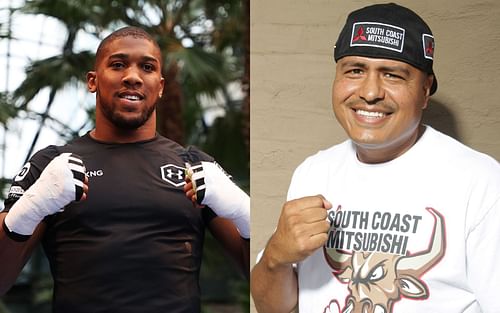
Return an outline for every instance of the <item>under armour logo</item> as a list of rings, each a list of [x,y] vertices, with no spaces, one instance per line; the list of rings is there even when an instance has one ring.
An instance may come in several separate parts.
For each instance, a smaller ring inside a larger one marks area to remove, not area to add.
[[[171,179],[172,179],[174,175],[177,176],[177,179],[183,179],[183,171],[179,170],[176,170],[175,174],[172,168],[168,168],[166,171],[167,173],[167,177]]]
[[[184,178],[185,176],[185,168],[176,165],[170,164],[165,165],[160,167],[162,178],[165,181],[171,184],[176,187],[179,187],[185,184]]]

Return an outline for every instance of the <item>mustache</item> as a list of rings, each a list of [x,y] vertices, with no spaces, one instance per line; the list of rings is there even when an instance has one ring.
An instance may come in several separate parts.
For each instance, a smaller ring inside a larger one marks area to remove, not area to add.
[[[397,107],[395,104],[380,100],[375,101],[371,102],[368,102],[362,99],[354,99],[346,102],[345,103],[346,106],[350,108],[356,107],[357,108],[370,106],[371,107],[376,107],[381,109],[385,111],[395,111]]]

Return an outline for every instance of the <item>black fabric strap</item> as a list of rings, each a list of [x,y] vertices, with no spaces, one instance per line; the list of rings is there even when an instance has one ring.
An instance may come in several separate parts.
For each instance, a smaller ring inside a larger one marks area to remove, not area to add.
[[[24,242],[31,238],[31,235],[24,235],[20,234],[10,231],[5,223],[5,219],[2,224],[3,224],[3,227],[4,231],[9,238],[17,242]]]
[[[207,226],[211,221],[213,218],[217,217],[217,215],[212,209],[207,206],[203,208],[201,208],[202,212],[202,218],[204,221]]]

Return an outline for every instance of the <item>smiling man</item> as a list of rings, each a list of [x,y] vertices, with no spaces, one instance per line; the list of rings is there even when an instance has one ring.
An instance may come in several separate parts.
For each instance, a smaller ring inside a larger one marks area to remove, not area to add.
[[[433,70],[434,38],[428,25],[413,11],[395,4],[377,4],[354,11],[349,15],[336,43],[334,54],[337,65],[332,91],[333,112],[350,139],[309,157],[296,169],[276,229],[251,273],[251,288],[257,310],[262,313],[291,312],[295,307],[301,312],[327,313],[340,312],[380,313],[440,312],[461,313],[500,312],[500,306],[495,293],[500,287],[500,272],[498,268],[500,228],[500,167],[497,161],[486,155],[473,150],[442,133],[422,123],[422,116],[431,96],[437,89],[437,80]]]
[[[422,111],[427,105],[431,86],[434,80],[434,75],[426,73],[413,66],[400,61],[359,56],[339,57],[333,92],[333,108],[339,122],[356,145],[359,160],[366,163],[379,163],[396,158],[410,148],[418,139],[425,129],[420,123],[422,116]]]
[[[96,103],[96,122],[99,126],[93,133],[98,137],[116,137],[116,129],[127,129],[134,130],[138,128],[150,128],[155,125],[155,120],[150,118],[155,111],[156,100],[161,96],[164,84],[164,79],[161,75],[162,64],[160,50],[156,42],[139,37],[125,36],[116,41],[116,34],[104,40],[98,49],[96,55],[95,70],[87,73],[88,89],[92,92],[97,92]],[[128,133],[125,140],[130,141]]]
[[[36,245],[41,242],[49,260],[54,282],[53,312],[95,313],[102,312],[179,312],[191,313],[200,311],[200,297],[199,280],[205,230],[209,229],[246,273],[249,269],[249,212],[248,197],[232,183],[211,157],[194,148],[185,148],[156,133],[155,106],[163,91],[162,56],[157,43],[142,29],[127,26],[114,32],[102,41],[96,53],[95,68],[87,74],[87,84],[89,91],[96,94],[96,122],[95,129],[63,146],[50,146],[37,152],[14,180],[5,203],[5,211],[0,213],[0,246],[2,265],[0,280],[0,290],[3,294],[11,286]],[[197,164],[202,162],[207,169],[204,177],[207,187],[208,207],[194,206],[184,193],[186,163]],[[231,193],[230,203],[227,199],[226,193]],[[218,184],[209,184],[216,177]]]

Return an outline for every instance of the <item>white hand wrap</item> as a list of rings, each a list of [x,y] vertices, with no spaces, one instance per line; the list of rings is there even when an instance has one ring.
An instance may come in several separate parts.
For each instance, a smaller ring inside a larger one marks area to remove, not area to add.
[[[250,198],[244,191],[240,189],[216,163],[208,162],[202,162],[199,164],[187,167],[188,176],[191,180],[193,184],[193,188],[196,193],[196,197],[198,204],[209,206],[218,216],[232,220],[243,238],[250,239]]]
[[[9,231],[22,236],[31,236],[38,224],[47,216],[63,210],[66,205],[75,200],[80,200],[83,194],[83,187],[85,175],[85,168],[81,159],[74,154],[68,153],[63,153],[52,160],[42,172],[38,179],[13,206],[5,218],[4,223]]]

